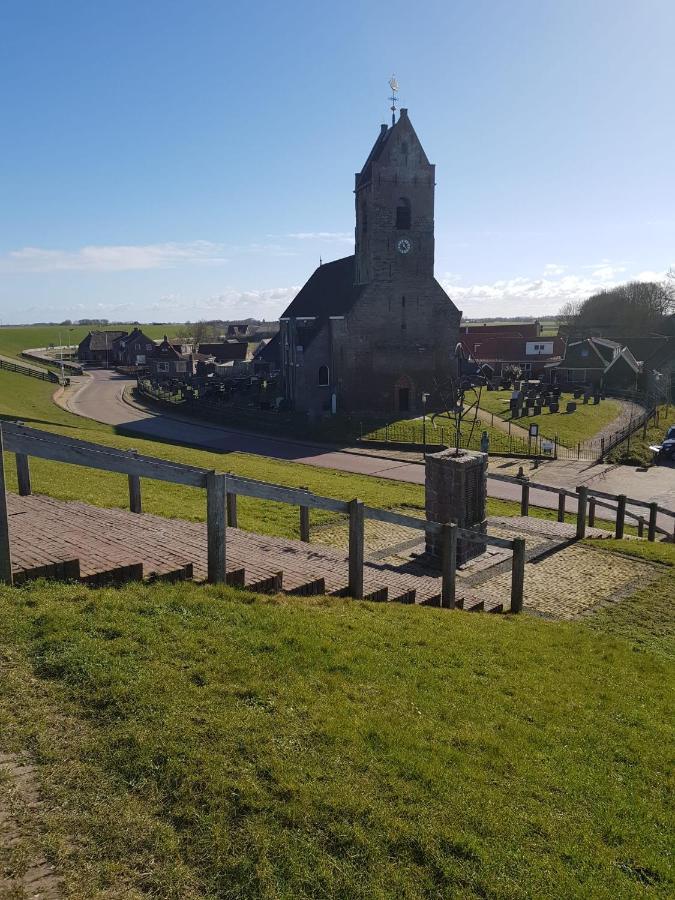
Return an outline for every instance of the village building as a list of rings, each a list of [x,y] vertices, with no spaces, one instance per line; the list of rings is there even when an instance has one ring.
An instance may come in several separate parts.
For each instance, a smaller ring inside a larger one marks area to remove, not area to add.
[[[186,354],[182,353],[174,347],[165,335],[163,341],[153,349],[146,359],[146,363],[149,376],[156,381],[173,380],[185,380],[193,374],[193,363],[192,354]]]
[[[467,336],[462,328],[462,342],[478,362],[489,365],[495,376],[501,377],[509,367],[517,366],[525,378],[542,377],[546,371],[546,365],[554,361],[560,361],[565,351],[565,339],[559,336],[541,337],[499,332],[478,332]]]
[[[124,330],[90,331],[78,345],[77,357],[79,362],[108,367],[116,362],[114,349],[116,341],[128,335]]]
[[[147,358],[155,348],[155,342],[136,326],[131,333],[122,335],[113,342],[113,357],[115,364],[129,367],[145,366]]]
[[[616,389],[623,390],[636,388],[640,371],[640,365],[626,345],[603,338],[591,337],[583,340],[568,343],[564,357],[560,362],[549,364],[547,368],[553,380],[561,386],[586,385],[606,390]]]
[[[233,340],[224,342],[210,343],[203,343],[198,346],[198,354],[205,357],[210,356],[214,358],[215,362],[220,363],[230,362],[236,360],[243,361],[247,358],[248,344],[245,342]]]
[[[289,407],[315,416],[328,412],[368,411],[383,414],[411,414],[422,412],[424,394],[430,394],[430,405],[441,404],[445,385],[456,370],[456,349],[461,314],[434,276],[434,207],[435,173],[415,132],[406,109],[401,109],[398,120],[389,127],[384,124],[361,171],[355,175],[355,254],[319,266],[280,318],[281,365],[284,395]]]

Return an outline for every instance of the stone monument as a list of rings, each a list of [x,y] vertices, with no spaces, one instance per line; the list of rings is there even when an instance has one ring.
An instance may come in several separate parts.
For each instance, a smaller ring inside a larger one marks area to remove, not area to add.
[[[483,533],[487,532],[486,510],[488,454],[479,452],[453,448],[427,455],[425,469],[425,503],[427,520],[443,523],[454,523],[463,528],[471,528]],[[463,565],[486,550],[486,545],[480,542],[466,541],[459,539],[457,550],[457,565]],[[440,558],[440,544],[438,536],[426,532],[426,550],[431,556]]]

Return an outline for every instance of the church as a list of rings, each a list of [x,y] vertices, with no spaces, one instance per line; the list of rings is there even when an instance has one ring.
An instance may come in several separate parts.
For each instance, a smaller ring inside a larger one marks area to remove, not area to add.
[[[435,166],[430,164],[404,107],[390,127],[384,124],[362,169],[355,175],[355,254],[319,266],[280,318],[280,359],[285,400],[291,408],[315,416],[329,413],[422,414],[423,394],[429,394],[429,407],[442,407],[442,387],[455,372],[455,348],[458,340],[461,313],[434,277],[434,210]]]

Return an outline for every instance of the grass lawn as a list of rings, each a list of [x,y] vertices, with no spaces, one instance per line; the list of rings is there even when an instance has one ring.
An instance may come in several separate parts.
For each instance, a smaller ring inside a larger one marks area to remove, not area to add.
[[[34,584],[22,589],[0,589],[2,679],[0,683],[0,752],[28,750],[38,766],[45,804],[31,841],[58,865],[72,897],[112,896],[181,898],[278,897],[632,898],[673,896],[666,775],[672,739],[668,688],[673,637],[637,646],[612,607],[605,622],[555,624],[529,617],[496,617],[339,600],[268,598],[186,584],[92,591],[80,586]]]
[[[566,413],[564,409],[568,400],[573,400],[572,394],[562,394],[560,401],[560,413],[550,413],[547,409],[537,416],[526,416],[513,420],[513,424],[527,430],[530,423],[538,423],[540,434],[552,439],[556,437],[567,445],[575,444],[592,438],[619,415],[621,410],[619,402],[611,399],[602,400],[596,407],[592,402],[585,406],[582,400],[577,401],[577,410],[573,413]],[[506,420],[511,418],[508,402],[512,391],[483,391],[481,397],[481,408]]]
[[[613,449],[608,455],[608,460],[615,463],[640,466],[653,464],[654,455],[648,446],[661,444],[669,427],[675,423],[675,407],[663,405],[659,407],[659,425],[655,425],[651,419],[647,427],[645,435],[641,429],[630,437],[630,441],[625,441]]]

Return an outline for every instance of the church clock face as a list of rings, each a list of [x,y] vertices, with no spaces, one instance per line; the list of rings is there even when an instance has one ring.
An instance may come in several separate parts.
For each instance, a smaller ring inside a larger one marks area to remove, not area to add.
[[[406,238],[401,238],[397,243],[397,248],[398,252],[405,255],[405,254],[409,253],[412,248],[412,242]]]

